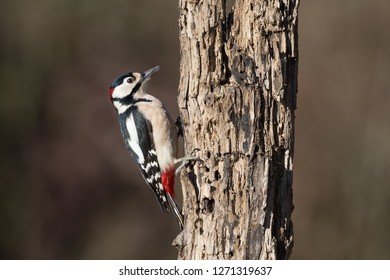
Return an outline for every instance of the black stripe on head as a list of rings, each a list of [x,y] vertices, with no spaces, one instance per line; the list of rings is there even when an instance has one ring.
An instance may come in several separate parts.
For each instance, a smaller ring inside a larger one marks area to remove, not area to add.
[[[145,98],[141,98],[136,100],[134,100],[132,93],[124,98],[112,98],[112,102],[117,101],[124,105],[128,105],[135,104],[141,102],[153,102],[150,100]]]
[[[122,84],[125,79],[129,77],[131,77],[135,78],[133,74],[134,73],[129,72],[129,73],[124,74],[118,77],[111,83],[110,88],[114,88]]]
[[[141,86],[142,82],[142,78],[134,87],[132,90],[131,95],[132,96],[138,91]]]

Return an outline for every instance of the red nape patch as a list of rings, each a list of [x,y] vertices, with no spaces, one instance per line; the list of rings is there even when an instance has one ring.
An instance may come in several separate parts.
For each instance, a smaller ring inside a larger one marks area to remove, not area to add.
[[[111,98],[114,91],[114,88],[112,87],[111,86],[109,92],[110,96]]]
[[[169,193],[173,198],[175,194],[174,191],[174,185],[175,173],[175,169],[173,166],[172,168],[162,173],[161,180],[165,191]]]

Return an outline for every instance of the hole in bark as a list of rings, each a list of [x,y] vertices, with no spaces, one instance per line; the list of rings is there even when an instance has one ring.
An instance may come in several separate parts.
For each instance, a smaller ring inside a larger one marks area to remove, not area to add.
[[[210,192],[215,192],[216,191],[216,187],[212,186],[210,186]]]
[[[209,160],[211,156],[211,152],[208,151],[206,154],[206,156]]]
[[[210,171],[209,167],[205,166],[205,171],[208,172]]]
[[[203,200],[204,208],[206,213],[210,213],[213,212],[215,203],[214,199],[212,199],[204,198]]]
[[[221,176],[218,170],[217,169],[214,173],[214,177],[217,182],[221,177]]]

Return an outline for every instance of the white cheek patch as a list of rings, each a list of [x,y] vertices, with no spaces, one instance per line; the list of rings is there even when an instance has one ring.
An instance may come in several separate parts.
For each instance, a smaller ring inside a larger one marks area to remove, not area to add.
[[[118,99],[124,98],[131,93],[134,87],[135,83],[133,84],[127,84],[125,81],[123,84],[115,88],[115,89],[112,95],[112,98],[120,98]]]

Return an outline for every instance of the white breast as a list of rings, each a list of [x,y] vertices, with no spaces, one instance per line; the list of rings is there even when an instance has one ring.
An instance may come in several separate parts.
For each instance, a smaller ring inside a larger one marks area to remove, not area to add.
[[[169,115],[162,105],[160,101],[154,98],[154,102],[150,102],[146,103],[138,104],[138,108],[141,113],[146,117],[151,124],[153,128],[153,138],[157,154],[157,158],[162,171],[166,170],[172,167],[175,156],[176,146],[175,134],[175,130],[173,122]]]

